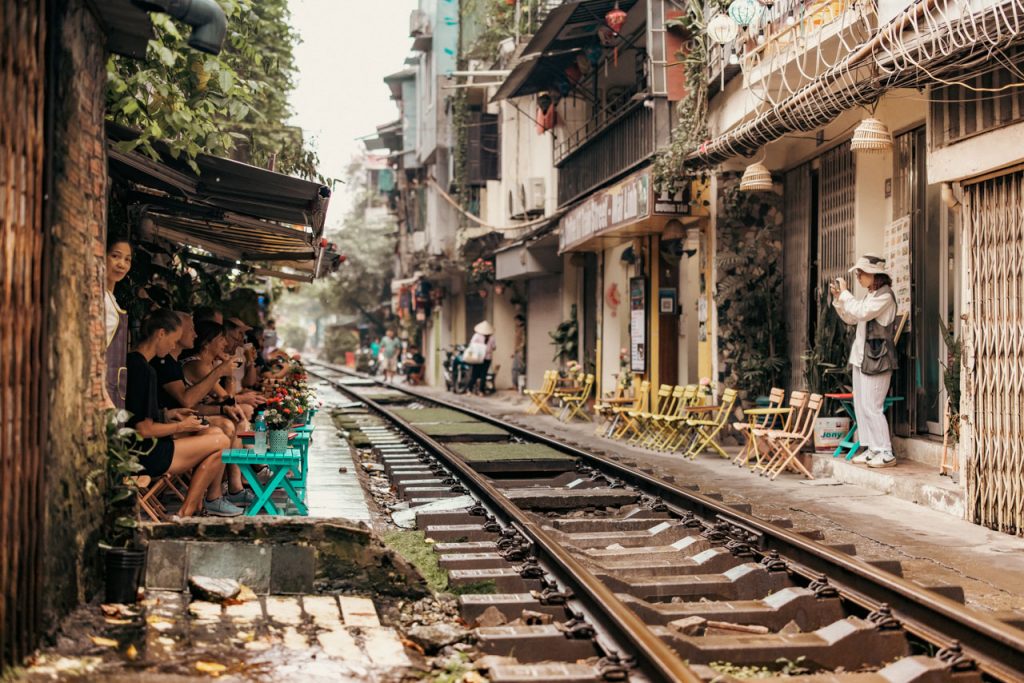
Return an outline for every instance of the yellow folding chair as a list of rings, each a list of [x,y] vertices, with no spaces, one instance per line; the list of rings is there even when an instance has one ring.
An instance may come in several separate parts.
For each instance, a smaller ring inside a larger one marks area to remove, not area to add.
[[[650,425],[651,416],[657,415],[670,399],[673,389],[672,385],[662,384],[659,388],[655,396],[652,398],[649,410],[636,413],[633,417],[636,419],[636,426],[630,439],[630,443],[638,445],[646,439]]]
[[[824,402],[824,397],[819,394],[813,394],[808,398],[807,408],[805,412],[803,429],[799,432],[789,433],[769,433],[767,437],[770,443],[775,445],[775,465],[768,468],[763,474],[773,480],[785,469],[790,468],[803,474],[809,479],[815,479],[811,473],[798,458],[798,454],[813,436],[815,422],[820,412]]]
[[[531,399],[532,403],[527,410],[527,414],[536,414],[542,412],[553,415],[549,402],[555,390],[558,374],[556,370],[547,370],[544,374],[541,388],[536,390],[527,389],[523,392]]]
[[[686,424],[694,430],[694,438],[689,448],[684,455],[694,460],[698,454],[710,447],[724,458],[730,458],[726,452],[715,439],[728,422],[737,398],[737,392],[733,389],[726,389],[723,393],[721,401],[718,406],[714,406],[715,412],[713,419],[705,420],[689,418]]]
[[[562,410],[559,416],[560,420],[567,423],[576,417],[586,421],[591,421],[591,417],[586,411],[586,402],[588,401],[595,382],[595,376],[589,373],[585,376],[583,385],[576,393],[561,395],[560,399],[562,403]]]
[[[604,434],[605,438],[618,438],[618,434],[622,424],[630,411],[640,410],[644,410],[646,405],[648,388],[648,383],[644,381],[637,387],[633,396],[631,402],[626,402],[620,405],[613,405],[609,407],[612,417]]]
[[[698,417],[706,408],[707,395],[699,385],[690,385],[694,388],[686,394],[686,401],[678,415],[665,418],[670,430],[669,436],[665,443],[663,450],[670,453],[682,450],[683,446],[692,443],[694,429],[687,424],[689,419]]]
[[[759,408],[744,409],[743,414],[747,421],[739,421],[732,424],[733,429],[747,438],[743,448],[732,462],[743,467],[756,454],[756,447],[751,432],[754,428],[771,429],[779,427],[784,416],[788,411],[782,407],[785,391],[781,388],[772,388],[769,394],[767,407]]]
[[[643,445],[654,451],[660,451],[665,446],[665,442],[672,433],[670,419],[681,416],[689,399],[690,387],[677,384],[664,410],[656,415],[650,416],[649,433]]]
[[[637,402],[633,408],[623,408],[618,411],[619,420],[621,424],[613,434],[613,438],[622,439],[629,433],[636,429],[638,425],[638,415],[647,412],[650,401],[650,383],[646,380],[642,382],[638,391]]]
[[[614,408],[622,406],[633,399],[627,399],[624,395],[625,391],[624,387],[621,383],[617,383],[614,393],[610,396],[596,398],[593,408],[596,417],[600,418],[600,423],[595,431],[597,435],[608,435],[608,429],[610,424],[615,418]]]

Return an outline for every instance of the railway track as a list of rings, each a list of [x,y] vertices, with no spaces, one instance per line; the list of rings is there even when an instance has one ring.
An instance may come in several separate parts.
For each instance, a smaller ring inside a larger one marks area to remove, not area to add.
[[[491,681],[595,681],[599,680],[728,681],[752,677],[815,683],[928,683],[981,681],[1024,682],[1024,630],[965,607],[958,587],[923,587],[901,577],[899,563],[870,563],[856,557],[854,548],[823,545],[815,529],[796,529],[786,520],[762,521],[744,506],[727,506],[719,496],[658,479],[627,461],[581,450],[525,428],[404,388],[370,381],[336,366],[314,362],[312,371],[370,410],[356,421],[396,492],[420,512],[415,523],[431,540],[452,585],[488,584],[495,593],[460,597],[463,619],[474,624],[485,611],[515,624],[477,627],[478,646],[484,653],[513,657],[490,670]]]

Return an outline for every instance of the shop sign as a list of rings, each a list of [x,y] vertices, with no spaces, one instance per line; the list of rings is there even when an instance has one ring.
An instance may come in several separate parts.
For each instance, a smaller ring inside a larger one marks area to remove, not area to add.
[[[621,227],[647,219],[654,215],[676,216],[690,214],[689,183],[680,183],[671,189],[656,194],[653,190],[650,169],[644,169],[603,190],[595,193],[562,218],[559,251],[564,252],[591,238],[610,232]]]
[[[564,251],[588,239],[619,227],[648,218],[651,212],[650,171],[644,171],[633,175],[606,189],[596,193],[566,215],[562,220],[559,250]]]

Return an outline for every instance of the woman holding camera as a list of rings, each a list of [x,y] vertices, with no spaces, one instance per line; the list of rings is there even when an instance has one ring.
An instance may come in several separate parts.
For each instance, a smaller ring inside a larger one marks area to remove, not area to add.
[[[829,285],[837,313],[845,323],[856,326],[856,335],[849,356],[849,363],[852,367],[853,399],[857,421],[859,442],[867,449],[853,459],[854,463],[866,464],[873,468],[891,467],[897,465],[891,443],[888,421],[883,413],[893,371],[898,368],[894,338],[897,316],[897,305],[885,259],[871,255],[863,255],[849,272],[854,273],[859,283],[868,290],[862,298],[855,298],[848,289],[845,279],[839,278]]]

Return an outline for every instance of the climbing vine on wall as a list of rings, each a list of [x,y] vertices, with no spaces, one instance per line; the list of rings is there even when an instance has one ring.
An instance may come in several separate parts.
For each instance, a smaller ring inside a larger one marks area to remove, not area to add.
[[[708,138],[707,120],[708,110],[708,38],[706,34],[705,10],[702,4],[695,0],[689,0],[686,14],[666,22],[666,27],[672,30],[681,31],[688,35],[687,49],[676,54],[678,63],[674,68],[683,68],[686,90],[685,96],[677,105],[678,120],[668,147],[660,153],[654,164],[655,186],[660,189],[677,181],[683,173],[683,162],[686,156]],[[717,3],[713,3],[712,8],[717,7]]]
[[[773,192],[740,192],[736,178],[722,181],[720,191],[716,257],[718,275],[716,301],[718,309],[719,343],[723,379],[727,386],[737,388],[750,400],[768,393],[772,386],[781,386],[788,373],[787,341],[783,316],[783,278],[781,233],[783,221],[781,196]]]

